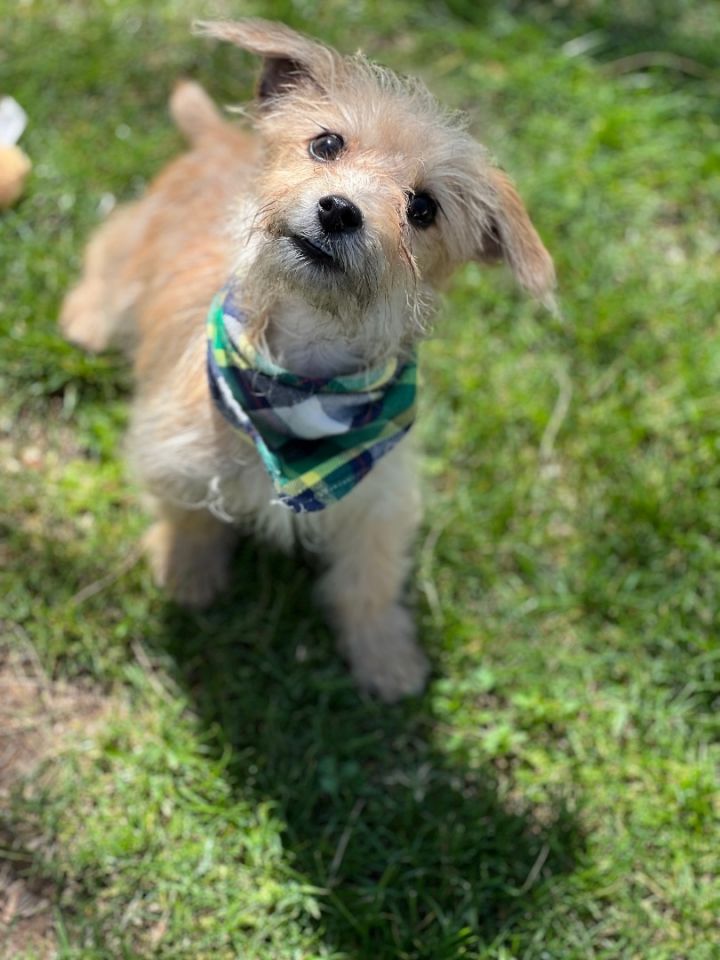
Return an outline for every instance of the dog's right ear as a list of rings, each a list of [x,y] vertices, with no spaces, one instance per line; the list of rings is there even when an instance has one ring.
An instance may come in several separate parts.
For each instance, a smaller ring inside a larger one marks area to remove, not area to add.
[[[197,22],[193,25],[194,33],[230,42],[263,58],[263,67],[257,90],[258,100],[266,102],[308,81],[322,88],[330,82],[341,60],[341,56],[331,49],[296,32],[282,24],[258,19],[246,19],[239,21]]]

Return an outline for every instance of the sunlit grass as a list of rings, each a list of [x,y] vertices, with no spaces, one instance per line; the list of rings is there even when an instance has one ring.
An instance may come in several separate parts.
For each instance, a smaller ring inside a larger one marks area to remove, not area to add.
[[[243,545],[229,596],[207,615],[187,616],[163,600],[133,551],[146,523],[120,455],[130,384],[120,358],[87,358],[61,342],[54,329],[59,300],[78,270],[78,256],[108,199],[133,197],[181,144],[166,115],[166,96],[178,75],[195,75],[225,104],[250,93],[251,59],[189,37],[188,22],[201,11],[177,0],[123,3],[29,3],[4,9],[0,88],[20,100],[32,121],[22,143],[36,165],[23,202],[0,218],[2,572],[0,614],[9,644],[34,650],[48,675],[91,684],[108,697],[107,714],[48,758],[3,816],[3,836],[30,873],[55,880],[60,957],[274,960],[427,958],[712,960],[718,911],[716,755],[720,499],[717,223],[720,190],[718,24],[710,3],[489,5],[482,16],[473,4],[255,4],[254,8],[427,79],[445,100],[470,111],[475,129],[517,181],[559,269],[562,317],[522,300],[505,274],[471,266],[457,278],[423,356],[426,522],[418,548],[413,596],[436,674],[424,698],[390,710],[357,695],[309,598],[312,577],[297,561]],[[662,45],[699,68],[620,69],[619,57]]]

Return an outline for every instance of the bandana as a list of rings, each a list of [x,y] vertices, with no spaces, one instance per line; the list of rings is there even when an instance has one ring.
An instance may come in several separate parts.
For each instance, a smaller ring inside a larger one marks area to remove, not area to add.
[[[246,316],[231,288],[214,298],[207,320],[209,386],[215,405],[229,423],[253,442],[272,481],[280,503],[297,512],[318,511],[345,497],[402,438],[414,422],[417,366],[414,355],[404,364],[393,358],[382,365],[359,373],[328,378],[299,376],[277,366],[251,344],[246,333]]]

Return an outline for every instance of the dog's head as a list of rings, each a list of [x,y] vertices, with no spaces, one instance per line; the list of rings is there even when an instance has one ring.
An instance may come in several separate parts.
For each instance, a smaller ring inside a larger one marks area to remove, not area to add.
[[[286,286],[320,308],[342,316],[363,314],[380,305],[390,324],[417,322],[430,290],[442,282],[459,264],[472,260],[491,262],[504,258],[519,281],[532,295],[550,302],[554,283],[554,267],[510,179],[490,162],[487,151],[468,134],[459,118],[444,111],[420,82],[403,79],[359,56],[346,57],[279,24],[249,19],[237,23],[199,23],[199,32],[231,42],[264,58],[258,89],[258,125],[266,147],[254,228],[261,234],[260,258]]]

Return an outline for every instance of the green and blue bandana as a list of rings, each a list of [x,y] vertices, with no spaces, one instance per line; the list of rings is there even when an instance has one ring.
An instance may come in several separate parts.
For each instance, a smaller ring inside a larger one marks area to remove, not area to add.
[[[403,363],[394,358],[377,367],[354,374],[328,378],[298,376],[274,364],[251,344],[246,333],[246,317],[232,286],[215,298],[208,314],[208,375],[211,394],[219,411],[231,425],[252,440],[272,480],[279,501],[296,512],[318,511],[346,496],[403,437],[414,422],[417,370],[415,356]]]

